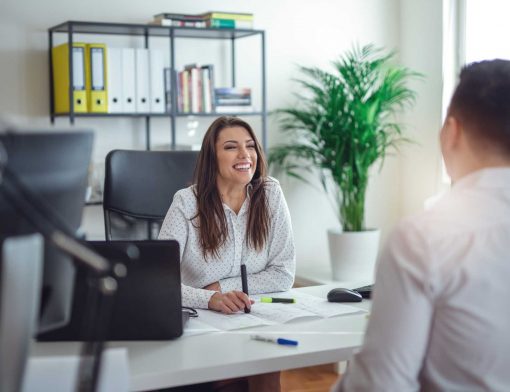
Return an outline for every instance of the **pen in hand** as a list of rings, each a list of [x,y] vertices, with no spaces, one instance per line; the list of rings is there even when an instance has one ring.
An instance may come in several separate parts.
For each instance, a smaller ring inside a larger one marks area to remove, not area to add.
[[[241,273],[242,287],[242,291],[247,295],[249,295],[248,290],[247,274],[246,270],[246,266],[243,262],[243,264],[241,264]],[[250,313],[250,309],[247,307],[245,307],[244,312],[246,313]]]

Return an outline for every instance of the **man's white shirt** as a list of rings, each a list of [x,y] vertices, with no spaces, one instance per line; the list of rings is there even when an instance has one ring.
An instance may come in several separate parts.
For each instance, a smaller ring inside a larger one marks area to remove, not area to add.
[[[510,168],[492,168],[472,173],[458,181],[449,192],[429,210],[401,222],[391,236],[378,261],[373,306],[363,348],[352,361],[342,383],[332,389],[346,391],[468,391],[479,390],[510,391]]]

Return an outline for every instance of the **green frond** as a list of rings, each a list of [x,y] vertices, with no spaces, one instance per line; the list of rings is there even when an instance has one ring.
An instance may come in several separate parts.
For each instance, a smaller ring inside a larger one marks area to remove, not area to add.
[[[294,80],[301,89],[294,95],[296,104],[273,112],[279,119],[280,126],[293,142],[270,149],[269,162],[271,167],[284,172],[289,176],[308,182],[303,174],[318,170],[320,182],[324,190],[331,193],[331,199],[337,203],[336,209],[345,230],[362,230],[364,219],[364,201],[370,167],[378,161],[382,164],[389,153],[397,150],[402,143],[409,142],[403,135],[402,125],[396,122],[397,116],[404,110],[412,106],[416,99],[416,93],[407,86],[410,79],[418,79],[423,76],[406,68],[392,64],[396,53],[370,44],[361,47],[357,45],[332,63],[332,73],[313,67],[298,67],[302,77]],[[328,188],[326,178],[331,178],[337,186],[332,190]]]

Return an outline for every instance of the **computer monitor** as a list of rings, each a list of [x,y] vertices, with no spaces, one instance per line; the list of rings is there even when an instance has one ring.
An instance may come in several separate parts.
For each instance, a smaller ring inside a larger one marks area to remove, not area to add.
[[[39,210],[52,224],[69,234],[74,235],[80,226],[86,190],[89,165],[93,141],[93,133],[89,131],[69,131],[65,132],[46,132],[0,133],[0,143],[3,147],[3,154],[7,156],[3,176],[0,175],[0,245],[6,238],[38,232],[33,225],[22,216],[12,199],[18,190],[11,185],[7,171],[16,177],[19,181],[34,197],[31,204]],[[70,257],[45,240],[43,263],[43,272],[40,308],[36,332],[42,332],[54,329],[67,323],[70,317],[75,269]]]

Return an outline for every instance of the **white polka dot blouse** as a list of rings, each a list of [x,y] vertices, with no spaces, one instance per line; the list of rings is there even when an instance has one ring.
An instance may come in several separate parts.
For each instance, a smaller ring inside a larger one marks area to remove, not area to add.
[[[262,250],[257,251],[247,245],[246,238],[249,204],[249,197],[245,200],[238,214],[223,203],[229,233],[225,242],[220,248],[217,257],[210,256],[205,260],[200,247],[199,232],[190,219],[195,216],[197,211],[197,203],[192,187],[180,190],[175,195],[166,216],[159,234],[159,239],[176,239],[180,244],[181,264],[182,298],[184,306],[207,309],[210,298],[215,292],[201,288],[218,281],[222,292],[242,289],[240,273],[240,266],[243,261],[247,267],[249,293],[253,294],[286,291],[292,287],[295,271],[295,251],[290,216],[284,196],[278,181],[268,176],[266,186],[267,198],[270,211],[270,228],[268,238]]]

